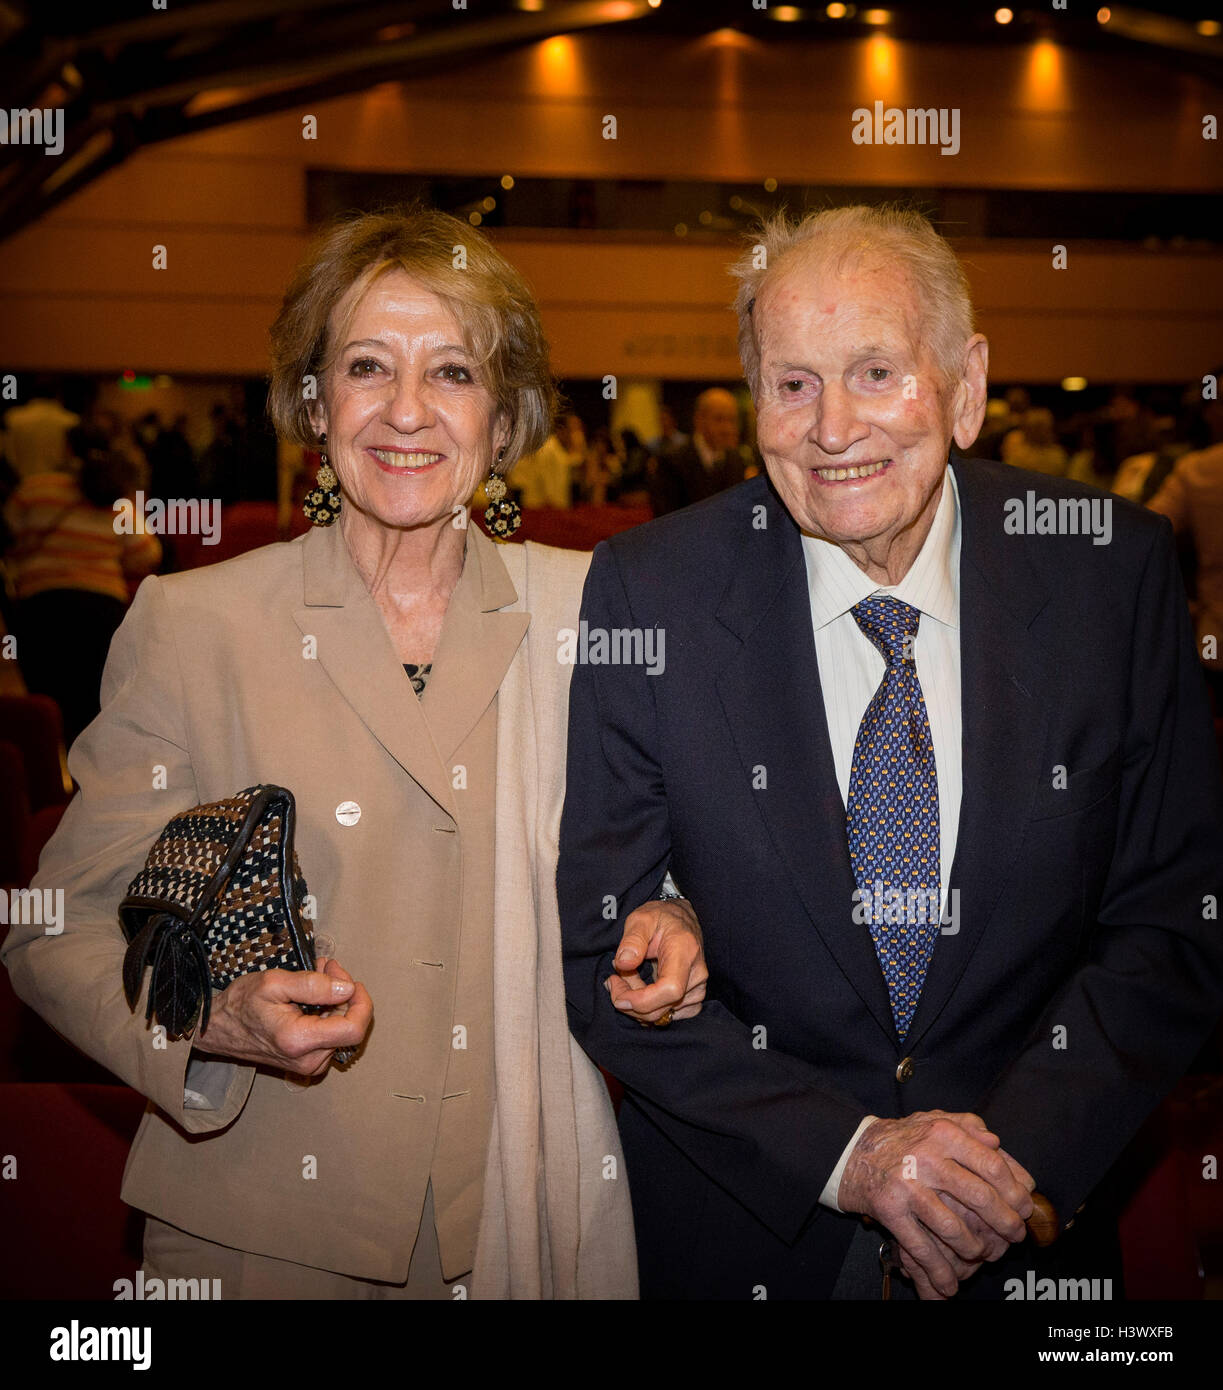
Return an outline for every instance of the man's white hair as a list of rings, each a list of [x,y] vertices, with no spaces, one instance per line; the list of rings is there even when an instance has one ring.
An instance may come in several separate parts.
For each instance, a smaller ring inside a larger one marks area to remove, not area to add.
[[[860,205],[813,212],[796,221],[783,211],[761,222],[742,257],[730,269],[740,284],[733,306],[738,318],[738,345],[744,373],[754,399],[758,396],[760,381],[760,354],[753,311],[767,280],[797,254],[813,256],[820,267],[837,272],[865,264],[892,267],[906,276],[914,289],[923,315],[922,334],[948,384],[961,379],[965,346],[975,330],[968,278],[948,243],[919,212],[893,206],[871,207]]]

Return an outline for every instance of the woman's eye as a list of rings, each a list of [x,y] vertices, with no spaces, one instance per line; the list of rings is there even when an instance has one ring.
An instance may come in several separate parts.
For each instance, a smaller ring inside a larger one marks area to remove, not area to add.
[[[891,374],[890,369],[879,367],[867,368],[866,375],[869,381],[876,382],[884,382]]]
[[[363,358],[356,360],[350,364],[349,371],[351,375],[359,377],[367,377],[382,369],[380,364],[373,359]]]
[[[466,383],[472,381],[472,376],[466,367],[456,363],[447,363],[441,369],[441,373],[444,379],[454,382]]]

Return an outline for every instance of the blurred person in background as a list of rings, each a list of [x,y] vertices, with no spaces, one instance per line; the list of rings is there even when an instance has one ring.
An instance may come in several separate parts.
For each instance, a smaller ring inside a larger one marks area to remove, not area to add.
[[[642,443],[636,431],[630,427],[625,427],[620,432],[619,448],[620,470],[615,499],[620,505],[634,507],[649,506],[649,453]]]
[[[682,447],[688,442],[688,436],[679,430],[675,412],[665,404],[660,407],[660,435],[649,442],[648,449],[650,454],[656,458]]]
[[[1002,444],[1002,462],[1015,467],[1055,476],[1064,475],[1068,461],[1066,451],[1057,441],[1052,411],[1042,408],[1026,410],[1020,427],[1008,433]]]
[[[5,412],[0,447],[17,479],[71,468],[74,462],[68,444],[68,432],[80,424],[80,417],[63,406],[61,389],[55,379],[48,376],[39,376],[34,383],[31,399],[24,405],[14,406]]]
[[[738,403],[731,392],[723,388],[709,388],[698,397],[693,416],[693,433],[690,443],[659,456],[653,478],[651,499],[656,517],[685,507],[714,495],[745,480],[754,464],[751,450],[741,444],[742,425]]]
[[[559,417],[553,431],[539,449],[519,460],[510,476],[509,482],[519,493],[523,507],[565,509],[572,505],[575,485],[580,485],[587,455],[585,435],[581,420],[574,414],[570,413]]]
[[[621,462],[612,442],[610,432],[607,428],[601,427],[594,431],[588,444],[581,474],[580,489],[581,500],[585,503],[596,506],[606,506],[609,496],[617,489],[621,473]]]
[[[29,692],[49,695],[61,707],[66,745],[98,714],[101,678],[110,642],[129,606],[129,582],[155,571],[163,555],[159,540],[148,533],[117,534],[114,502],[135,492],[136,476],[132,460],[112,447],[104,437],[76,426],[68,435],[68,455],[77,470],[39,473],[24,478],[7,502],[4,515],[12,538],[9,560],[17,603],[13,623],[21,669]]]
[[[1223,717],[1223,404],[1216,399],[1207,401],[1196,413],[1198,424],[1184,424],[1184,433],[1205,446],[1180,453],[1160,488],[1147,503],[1149,509],[1169,518],[1179,539],[1186,539],[1192,546],[1196,599],[1191,603],[1198,641],[1198,651],[1211,689],[1216,717]],[[1222,363],[1213,374],[1216,383],[1223,374]]]

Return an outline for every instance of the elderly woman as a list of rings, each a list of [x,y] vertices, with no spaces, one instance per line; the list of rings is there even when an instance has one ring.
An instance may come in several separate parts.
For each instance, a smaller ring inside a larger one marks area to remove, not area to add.
[[[576,626],[587,557],[531,545],[498,547],[467,519],[471,496],[548,437],[554,401],[539,316],[524,281],[472,227],[432,211],[350,219],[327,234],[292,282],[275,327],[271,410],[282,438],[325,451],[308,535],[213,567],[143,584],[109,654],[101,714],[74,746],[69,765],[81,788],[44,855],[36,884],[66,890],[66,929],[58,937],[16,926],[4,947],[16,991],[61,1032],[151,1100],[126,1169],[123,1199],[146,1212],[145,1274],[221,1279],[222,1297],[635,1297],[636,1273],[626,1179],[604,1080],[570,1039],[565,1018],[554,877],[565,751],[568,668],[558,658],[558,632]],[[316,907],[320,969],[245,974],[212,996],[209,1022],[192,1037],[167,1036],[124,1000],[116,907],[163,825],[178,812],[265,782],[290,788],[297,801],[297,849]],[[657,902],[629,918],[608,1002],[653,1025],[698,1011],[705,977],[695,919],[685,904]],[[660,976],[648,987],[633,968],[656,955]],[[330,1065],[339,1048],[358,1048],[351,1066]]]

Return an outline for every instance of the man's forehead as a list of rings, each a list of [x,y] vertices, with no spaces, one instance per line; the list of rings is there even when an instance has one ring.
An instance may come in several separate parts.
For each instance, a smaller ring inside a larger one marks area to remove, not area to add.
[[[906,274],[886,265],[856,265],[838,268],[807,261],[781,267],[763,284],[753,315],[761,343],[795,332],[817,332],[851,320],[878,323],[880,332],[868,333],[863,342],[899,332],[911,336],[921,323],[919,300]]]

